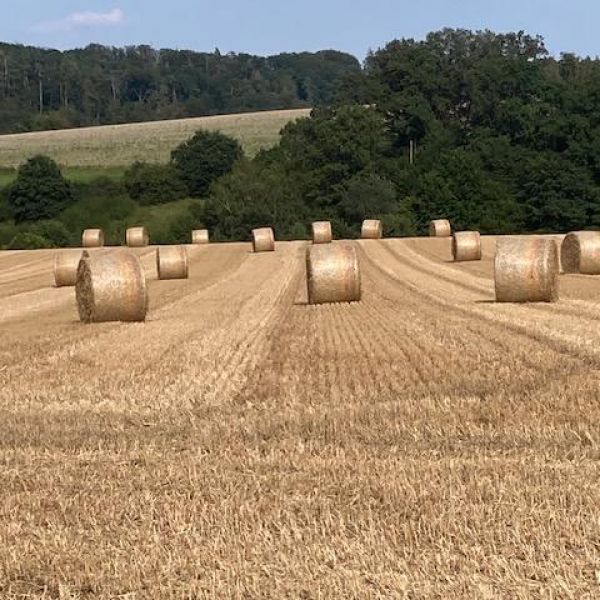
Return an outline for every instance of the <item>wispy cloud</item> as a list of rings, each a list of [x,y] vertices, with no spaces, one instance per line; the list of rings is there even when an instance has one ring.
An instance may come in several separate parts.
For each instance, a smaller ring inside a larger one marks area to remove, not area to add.
[[[121,8],[116,8],[107,12],[96,12],[90,11],[76,12],[60,19],[39,23],[33,26],[33,31],[44,33],[61,31],[65,32],[83,28],[88,28],[100,26],[114,26],[123,23],[125,16],[124,12]]]

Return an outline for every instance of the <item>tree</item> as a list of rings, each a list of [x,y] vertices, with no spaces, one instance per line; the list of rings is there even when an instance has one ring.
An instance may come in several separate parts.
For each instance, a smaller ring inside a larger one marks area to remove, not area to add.
[[[124,180],[129,196],[143,205],[159,204],[170,202],[184,198],[187,190],[178,170],[171,164],[165,165],[136,162],[130,168],[126,170]]]
[[[193,137],[176,148],[172,153],[172,162],[178,171],[182,179],[186,184],[190,195],[194,197],[202,197],[207,193],[212,183],[227,173],[231,171],[236,161],[243,157],[243,149],[238,141],[231,137],[216,131],[208,131],[200,130]]]
[[[8,202],[16,222],[31,221],[55,217],[73,201],[73,195],[69,182],[63,178],[59,168],[52,159],[40,155],[30,159],[19,168],[16,180],[10,188],[8,195]]]

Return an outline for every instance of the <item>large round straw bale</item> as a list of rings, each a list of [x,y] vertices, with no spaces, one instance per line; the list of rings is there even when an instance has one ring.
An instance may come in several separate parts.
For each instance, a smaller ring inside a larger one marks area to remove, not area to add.
[[[252,231],[253,243],[253,248],[254,252],[275,251],[275,240],[272,228],[259,228]]]
[[[100,247],[104,246],[105,241],[104,236],[102,229],[87,229],[83,231],[82,238],[82,245],[84,248],[93,247]]]
[[[76,282],[78,265],[82,257],[82,250],[64,250],[56,253],[54,263],[54,277],[56,287],[69,286],[75,286]]]
[[[514,238],[502,239],[497,242],[495,262],[495,278],[496,300],[500,302],[555,302],[558,298],[558,278],[559,270],[558,249],[555,240],[536,236],[524,238]]]
[[[162,280],[175,279],[187,279],[189,270],[188,267],[188,256],[185,246],[181,245],[177,246],[166,246],[158,247],[156,251],[156,260],[157,264],[158,278]]]
[[[452,253],[454,261],[476,261],[481,260],[482,256],[481,241],[480,235],[478,231],[462,231],[460,232],[454,232],[452,240]]]
[[[203,229],[199,230],[192,230],[192,244],[208,244],[210,240],[209,233],[207,229]]]
[[[85,253],[78,267],[76,286],[76,296],[81,322],[130,321],[144,321],[147,313],[148,301],[146,282],[144,270],[138,257],[125,250],[118,250],[107,254],[90,256]]]
[[[361,234],[362,239],[380,239],[383,237],[383,233],[382,224],[380,220],[364,220],[362,225]]]
[[[449,237],[452,235],[450,222],[447,220],[432,220],[429,225],[429,235],[432,237]]]
[[[360,301],[361,295],[361,281],[358,258],[355,248],[348,244],[325,245],[308,246],[306,254],[308,298],[309,304],[317,304]]]
[[[149,237],[147,231],[145,227],[133,227],[126,230],[126,243],[128,247],[143,247],[149,245]]]
[[[330,221],[318,221],[312,223],[312,238],[313,244],[318,244],[331,243],[333,238],[332,233],[332,229]]]
[[[600,231],[581,231],[569,233],[564,239],[561,248],[561,262],[564,273],[579,273],[591,275],[596,275],[600,274]]]

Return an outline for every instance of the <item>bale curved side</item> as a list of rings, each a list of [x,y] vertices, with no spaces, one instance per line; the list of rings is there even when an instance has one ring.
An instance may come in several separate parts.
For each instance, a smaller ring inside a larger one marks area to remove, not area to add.
[[[55,285],[56,287],[75,286],[76,282],[78,265],[83,255],[81,250],[64,250],[56,253],[54,263],[54,273]]]
[[[429,225],[429,236],[434,237],[450,237],[452,233],[450,222],[447,220],[432,220]]]
[[[545,238],[532,236],[528,238],[516,238],[499,240],[497,244],[495,262],[495,285],[497,302],[555,302],[558,298],[558,287],[559,259],[557,245],[554,240]]]
[[[578,273],[592,275],[596,275],[600,274],[600,231],[581,231],[569,233],[564,239],[561,246],[561,262],[564,273]]]
[[[149,245],[149,237],[147,231],[145,227],[133,227],[126,230],[126,243],[128,247],[144,247]]]
[[[148,307],[148,297],[144,270],[138,257],[126,251],[117,251],[107,254],[94,256],[84,255],[78,266],[76,286],[76,296],[80,320],[85,323],[115,321],[136,322],[145,320]]]
[[[481,260],[482,256],[481,239],[478,231],[464,231],[460,232],[454,232],[452,239],[452,253],[454,261],[458,262],[465,261],[476,261]]]
[[[275,240],[273,230],[272,228],[260,228],[252,230],[253,251],[256,253],[260,252],[275,251]]]
[[[164,246],[156,248],[156,258],[158,277],[160,280],[183,279],[187,279],[189,274],[188,259],[188,255],[185,246],[181,245],[177,246]]]
[[[85,248],[99,247],[103,247],[105,243],[104,233],[102,229],[87,229],[83,231],[82,238],[82,246]]]
[[[328,221],[318,221],[312,223],[312,238],[313,244],[318,244],[331,243],[333,238],[332,231],[331,223]]]
[[[207,244],[210,242],[209,233],[207,229],[203,229],[199,230],[192,230],[192,244]]]
[[[355,247],[348,244],[308,246],[306,256],[308,299],[309,304],[317,304],[361,301],[361,279],[358,258]]]
[[[361,234],[362,239],[380,239],[383,237],[383,233],[382,224],[380,220],[364,220],[362,225]]]

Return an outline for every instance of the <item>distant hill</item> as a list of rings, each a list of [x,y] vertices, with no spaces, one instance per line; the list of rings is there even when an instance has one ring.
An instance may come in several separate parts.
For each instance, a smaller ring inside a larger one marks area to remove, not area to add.
[[[351,55],[331,50],[260,57],[246,54],[203,53],[186,50],[154,49],[146,45],[118,48],[91,45],[83,49],[61,51],[0,43],[0,133],[10,133],[159,120],[278,109],[301,108],[330,103],[339,78],[349,73],[361,71],[359,61]]]

